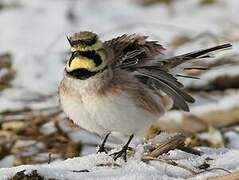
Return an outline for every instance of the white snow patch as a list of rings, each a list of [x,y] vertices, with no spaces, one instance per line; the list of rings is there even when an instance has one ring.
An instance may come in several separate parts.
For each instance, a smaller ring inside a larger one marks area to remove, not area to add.
[[[205,179],[206,177],[226,174],[225,171],[216,170],[208,172],[205,172],[196,176],[189,171],[178,166],[176,167],[160,161],[150,161],[150,163],[143,162],[137,157],[130,157],[126,163],[119,159],[115,163],[111,156],[101,153],[103,154],[92,154],[87,156],[74,158],[63,161],[57,161],[50,164],[38,165],[26,165],[9,168],[4,168],[0,169],[1,180],[5,180],[13,176],[17,172],[24,170],[28,173],[32,173],[32,170],[37,170],[38,173],[46,178],[55,178],[60,180],[67,179],[99,179],[97,180],[106,179],[164,179],[187,178]],[[205,160],[210,164],[210,168],[223,168],[232,172],[239,169],[239,161],[235,157],[239,157],[239,150],[229,150],[229,149],[214,151],[216,150],[210,148],[205,150],[203,155],[201,156],[192,155],[178,150],[174,150],[161,157],[168,160],[172,160],[181,165],[189,168],[196,172],[200,172],[203,171],[198,168]],[[82,170],[87,170],[90,172],[76,172]],[[143,148],[135,148],[139,150]],[[211,158],[210,161],[206,159]]]

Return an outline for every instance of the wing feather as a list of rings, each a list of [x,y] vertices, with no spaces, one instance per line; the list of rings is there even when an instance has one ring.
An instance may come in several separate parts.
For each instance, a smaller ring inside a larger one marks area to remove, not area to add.
[[[195,59],[204,58],[210,58],[210,53],[219,50],[224,50],[233,46],[230,44],[225,44],[197,51],[192,52],[177,56],[165,59],[158,56],[163,53],[164,48],[156,41],[148,41],[147,36],[131,35],[125,35],[120,36],[109,41],[104,42],[105,46],[112,50],[113,54],[111,66],[112,69],[121,69],[127,71],[137,78],[141,82],[147,85],[151,89],[157,93],[155,94],[161,94],[157,92],[162,91],[172,98],[174,102],[175,106],[187,111],[189,110],[187,102],[192,103],[195,101],[189,94],[182,90],[183,84],[177,80],[176,76],[185,77],[187,76],[175,74],[177,75],[171,75],[169,70],[187,61]]]
[[[189,108],[187,104],[183,98],[176,90],[166,83],[161,80],[157,78],[156,77],[144,72],[138,72],[140,76],[141,75],[145,77],[148,77],[150,80],[151,81],[153,80],[154,82],[150,86],[156,90],[161,89],[163,91],[173,99],[175,106],[182,109],[186,111],[189,111]]]

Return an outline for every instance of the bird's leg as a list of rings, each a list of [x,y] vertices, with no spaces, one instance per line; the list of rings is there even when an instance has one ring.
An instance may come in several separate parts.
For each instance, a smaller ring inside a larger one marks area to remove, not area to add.
[[[107,133],[104,139],[97,152],[98,153],[104,152],[107,153],[107,151],[105,149],[105,144],[110,134],[109,132],[108,135]]]
[[[120,157],[124,157],[123,158],[126,163],[127,159],[127,150],[130,143],[134,136],[133,134],[132,134],[127,142],[122,148],[121,150],[112,154],[110,154],[114,156],[114,160],[116,160]]]

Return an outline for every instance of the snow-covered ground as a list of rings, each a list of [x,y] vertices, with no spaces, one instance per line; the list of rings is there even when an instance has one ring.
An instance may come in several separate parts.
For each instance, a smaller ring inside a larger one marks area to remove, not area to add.
[[[143,145],[137,145],[134,157],[130,157],[126,163],[121,159],[114,161],[112,157],[104,153],[98,154],[93,154],[82,157],[78,157],[59,162],[59,161],[52,162],[51,164],[39,165],[25,165],[12,168],[4,168],[0,170],[1,179],[8,179],[18,172],[24,171],[24,174],[32,174],[35,169],[37,174],[45,178],[66,179],[72,180],[83,179],[131,179],[139,180],[150,179],[182,179],[186,178],[191,179],[204,179],[208,177],[223,175],[232,173],[239,170],[239,159],[234,157],[239,157],[239,150],[230,150],[223,148],[219,149],[205,148],[197,148],[204,154],[200,156],[190,154],[180,150],[173,150],[161,156],[159,160],[155,160],[144,162],[141,159],[145,151],[147,144]],[[153,142],[157,141],[161,142],[173,136],[164,133],[161,138],[156,137]],[[178,165],[173,165],[166,162],[171,160]],[[207,170],[202,169],[204,165],[208,165]]]
[[[239,47],[239,36],[238,32],[239,0],[219,0],[213,5],[200,6],[198,1],[187,0],[183,1],[177,0],[169,7],[164,4],[145,7],[139,5],[136,0],[30,0],[0,0],[0,4],[6,5],[6,8],[0,9],[0,54],[7,52],[12,53],[14,60],[14,67],[17,73],[16,77],[13,83],[13,87],[0,92],[0,111],[25,107],[32,107],[36,108],[54,106],[58,104],[58,99],[56,95],[58,85],[61,79],[65,61],[69,58],[67,52],[69,47],[66,38],[70,33],[79,31],[88,30],[98,33],[104,40],[125,33],[138,33],[150,36],[150,39],[159,40],[162,45],[169,49],[168,54],[178,54],[193,50],[227,42],[231,42],[234,46],[232,51],[220,53],[218,57],[225,56],[233,53],[237,54]],[[181,168],[154,161],[149,163],[141,162],[138,154],[126,163],[120,161],[116,163],[120,166],[113,166],[114,162],[111,157],[103,154],[94,154],[86,156],[67,160],[61,162],[54,162],[49,165],[22,166],[6,169],[0,169],[0,179],[5,179],[26,168],[28,173],[35,168],[43,176],[59,179],[167,179],[181,178],[205,179],[206,177],[227,174],[222,170],[215,170],[195,175]],[[238,149],[213,149],[203,148],[205,154],[201,156],[191,155],[175,149],[165,156],[198,172],[197,166],[201,165],[207,157],[211,157],[210,168],[222,168],[232,171],[239,171]],[[178,36],[187,36],[195,40],[185,44],[176,49],[172,48],[172,41]],[[222,73],[221,68],[207,72],[195,86],[203,85],[215,74]],[[236,67],[230,67],[228,73],[233,75],[238,73]],[[35,101],[42,94],[50,97],[43,100]],[[91,172],[72,172],[73,170],[77,171],[87,169]],[[206,34],[214,34],[213,38]],[[107,164],[107,166],[98,166],[101,164]],[[205,37],[200,36],[204,33]]]

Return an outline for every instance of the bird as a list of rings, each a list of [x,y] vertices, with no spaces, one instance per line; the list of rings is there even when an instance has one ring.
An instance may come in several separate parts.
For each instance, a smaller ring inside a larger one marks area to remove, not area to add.
[[[173,106],[184,111],[189,111],[189,107],[188,103],[194,103],[194,98],[183,89],[184,85],[179,80],[176,74],[171,73],[171,70],[179,65],[195,59],[209,58],[211,52],[226,49],[233,46],[229,43],[195,51],[180,55],[167,58],[164,55],[165,48],[156,41],[148,40],[147,36],[135,34],[124,34],[110,40],[102,41],[97,34],[89,31],[81,31],[68,36],[67,39],[70,45],[70,51],[71,55],[65,66],[63,78],[59,86],[59,96],[61,106],[66,115],[77,125],[86,130],[105,137],[97,152],[106,152],[105,148],[105,144],[110,134],[121,134],[129,138],[120,151],[113,153],[114,161],[121,157],[126,161],[127,151],[129,145],[134,136],[142,136],[147,128],[148,128]]]

